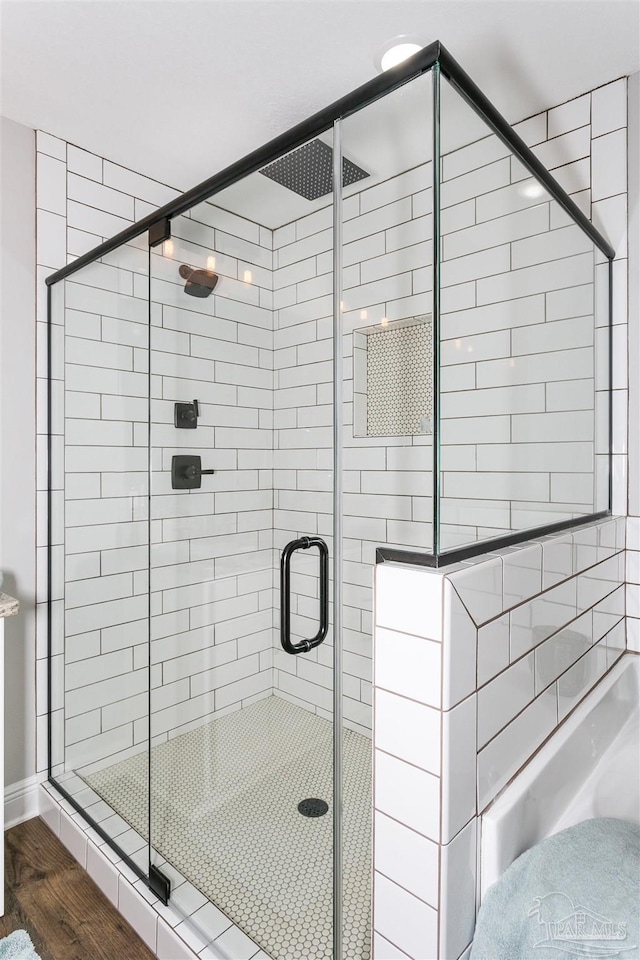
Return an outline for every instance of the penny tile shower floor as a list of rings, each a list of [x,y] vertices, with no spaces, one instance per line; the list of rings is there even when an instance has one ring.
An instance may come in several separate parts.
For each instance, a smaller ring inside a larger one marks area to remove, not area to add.
[[[272,697],[211,722],[153,748],[151,757],[153,790],[152,827],[154,847],[253,940],[275,960],[330,960],[332,952],[332,723],[279,698]],[[347,729],[344,733],[344,955],[351,960],[369,960],[371,949],[371,741]],[[84,777],[93,789],[138,832],[147,838],[148,767],[146,754],[141,754]],[[303,817],[297,810],[298,803],[309,796],[326,800],[330,812],[318,818]]]

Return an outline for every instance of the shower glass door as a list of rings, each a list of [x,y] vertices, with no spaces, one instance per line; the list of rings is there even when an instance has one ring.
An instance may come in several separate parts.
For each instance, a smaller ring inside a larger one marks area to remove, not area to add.
[[[275,960],[369,960],[371,949],[372,586],[377,547],[432,549],[434,399],[432,77],[428,74],[337,123],[335,127],[172,220],[170,239],[150,250],[151,676],[150,752],[152,864],[172,880],[171,907],[190,918],[201,941],[238,958],[262,950]],[[404,758],[409,745],[395,743],[379,703],[383,776],[391,754]]]
[[[438,416],[432,391],[437,315],[434,302],[431,75],[416,79],[171,220],[165,240],[150,248],[146,234],[72,275],[53,295],[52,364],[52,505],[55,567],[66,564],[65,583],[55,583],[52,598],[52,772],[70,794],[79,793],[95,821],[163,897],[170,882],[169,915],[195,949],[240,958],[266,955],[274,960],[369,960],[371,953],[371,872],[372,588],[377,549],[433,549],[433,433]],[[376,700],[379,779],[395,783],[393,756],[421,766],[426,762],[387,722],[389,691]],[[393,811],[378,810],[376,825],[394,845]]]
[[[333,957],[333,643],[329,605],[331,591],[333,448],[332,410],[333,210],[331,182],[309,185],[319,196],[313,201],[282,185],[305,175],[310,159],[331,164],[331,140],[326,135],[303,162],[253,175],[171,221],[171,238],[150,251],[151,519],[151,708],[150,741],[152,862],[173,884],[170,906],[190,919],[201,941],[239,958],[263,949],[274,960]]]

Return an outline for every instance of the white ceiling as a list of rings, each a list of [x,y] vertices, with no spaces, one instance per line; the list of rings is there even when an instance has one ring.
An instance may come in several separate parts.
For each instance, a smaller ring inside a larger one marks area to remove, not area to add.
[[[426,44],[439,38],[511,123],[639,68],[640,4],[635,0],[370,0],[32,0],[0,0],[0,112],[11,119],[54,134],[184,191],[373,77],[373,53],[397,34],[418,34]]]

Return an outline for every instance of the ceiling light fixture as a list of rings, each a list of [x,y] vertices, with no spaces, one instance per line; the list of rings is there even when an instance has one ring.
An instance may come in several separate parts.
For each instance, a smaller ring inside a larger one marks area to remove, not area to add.
[[[386,43],[379,49],[374,58],[374,63],[378,72],[383,72],[392,68],[403,62],[423,48],[425,45],[419,38],[413,35],[401,35]]]

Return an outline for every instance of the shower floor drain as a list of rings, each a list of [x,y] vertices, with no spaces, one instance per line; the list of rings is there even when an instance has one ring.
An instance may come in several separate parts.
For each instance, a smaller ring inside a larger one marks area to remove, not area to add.
[[[328,805],[324,800],[316,798],[308,798],[301,801],[298,805],[298,810],[303,816],[315,818],[322,816],[328,812]]]

